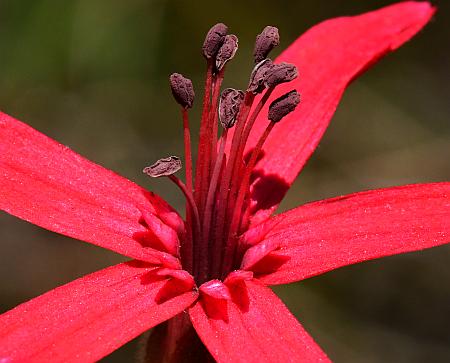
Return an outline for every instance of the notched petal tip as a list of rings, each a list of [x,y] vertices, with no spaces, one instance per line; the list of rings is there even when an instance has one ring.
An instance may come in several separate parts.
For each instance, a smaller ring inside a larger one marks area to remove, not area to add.
[[[209,318],[217,320],[221,320],[225,322],[229,322],[228,309],[228,304],[231,300],[231,294],[228,288],[222,281],[218,280],[211,280],[203,284],[199,288],[201,300],[204,310],[206,314]]]
[[[164,176],[169,176],[179,171],[182,167],[181,161],[178,157],[174,156],[169,157],[160,159],[152,165],[144,168],[143,172],[149,176],[154,178]]]
[[[236,270],[232,272],[225,278],[224,283],[224,284],[228,286],[232,286],[236,284],[251,280],[253,279],[254,275],[252,271]]]
[[[169,277],[180,282],[185,288],[186,286],[186,290],[194,289],[195,285],[195,282],[193,276],[186,271],[181,269],[180,269],[161,268],[155,272],[156,275],[164,277]]]
[[[227,286],[222,282],[219,280],[210,280],[200,286],[199,291],[203,294],[215,299],[230,300],[231,296]]]

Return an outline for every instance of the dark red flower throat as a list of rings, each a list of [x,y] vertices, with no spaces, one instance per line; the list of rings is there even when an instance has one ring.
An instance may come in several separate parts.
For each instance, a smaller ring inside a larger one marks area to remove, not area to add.
[[[227,35],[227,26],[220,23],[213,26],[207,34],[202,49],[207,62],[207,67],[199,138],[198,153],[194,179],[188,111],[193,105],[194,93],[192,82],[180,74],[175,73],[170,76],[170,84],[174,98],[181,107],[184,132],[185,162],[185,184],[173,174],[181,168],[181,160],[174,156],[161,159],[143,171],[151,177],[167,176],[178,186],[186,197],[186,213],[185,230],[179,238],[180,246],[166,246],[167,251],[180,257],[184,269],[193,275],[198,285],[210,279],[224,279],[230,271],[239,267],[245,248],[239,241],[239,236],[248,228],[250,208],[249,192],[252,173],[256,165],[264,143],[277,122],[294,110],[300,100],[299,94],[293,90],[273,101],[269,107],[267,127],[252,150],[244,155],[245,146],[257,117],[277,85],[294,80],[298,74],[295,66],[287,63],[274,64],[267,56],[272,49],[279,44],[278,28],[268,26],[257,36],[254,49],[254,66],[246,92],[230,88],[220,91],[224,75],[226,63],[234,57],[238,47],[238,38],[234,35]],[[220,139],[218,134],[219,122],[221,126]],[[257,103],[255,99],[258,94],[262,94]]]

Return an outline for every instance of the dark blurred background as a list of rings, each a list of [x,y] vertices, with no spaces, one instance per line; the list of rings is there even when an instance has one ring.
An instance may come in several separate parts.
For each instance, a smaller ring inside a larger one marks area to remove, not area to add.
[[[308,1],[225,1],[77,0],[0,0],[0,109],[26,122],[85,156],[159,193],[180,210],[184,200],[170,183],[146,180],[141,169],[155,159],[171,154],[182,154],[182,131],[178,108],[174,106],[166,77],[177,70],[192,78],[200,97],[205,67],[199,50],[206,31],[214,22],[223,21],[239,36],[240,48],[235,60],[228,66],[225,86],[245,87],[252,63],[250,58],[255,35],[267,24],[278,26],[282,37],[281,50],[309,27],[327,18],[360,13],[386,5],[393,1],[320,0]],[[443,0],[434,2],[439,8],[436,17],[414,40],[386,58],[350,86],[324,139],[280,208],[288,209],[305,202],[367,189],[410,183],[449,180],[450,132],[449,80],[450,52],[450,2]],[[450,362],[450,245],[431,250],[386,258],[344,268],[298,283],[275,289],[330,357],[338,362]],[[1,258],[0,263],[0,311],[5,311],[52,288],[122,260],[120,255],[46,231],[1,212],[0,219]],[[106,358],[105,362],[133,361],[137,344],[135,340]],[[195,130],[198,125],[199,105],[199,100],[192,116]]]

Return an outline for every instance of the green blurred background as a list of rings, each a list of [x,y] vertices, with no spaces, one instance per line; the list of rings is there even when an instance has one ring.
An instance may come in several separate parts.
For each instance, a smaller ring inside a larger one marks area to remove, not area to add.
[[[228,66],[225,86],[245,87],[252,63],[250,58],[255,35],[267,24],[278,26],[282,37],[281,50],[309,27],[326,18],[360,13],[386,5],[393,1],[320,0],[308,1],[225,1],[75,0],[0,0],[0,109],[22,120],[87,157],[155,191],[181,210],[184,198],[167,182],[146,180],[141,171],[150,161],[171,154],[182,154],[182,132],[178,109],[172,100],[167,79],[171,72],[178,71],[192,78],[200,97],[205,65],[199,50],[205,33],[214,22],[224,21],[240,39],[240,49],[234,61]],[[450,132],[449,80],[450,52],[450,1],[434,1],[439,8],[436,18],[414,40],[383,60],[349,88],[322,142],[282,205],[283,211],[305,202],[367,189],[410,183],[449,180]],[[387,258],[340,269],[305,281],[275,289],[330,357],[337,362],[450,362],[450,245],[426,251]],[[122,260],[120,255],[49,232],[2,213],[0,217],[1,258],[0,263],[0,311],[5,311],[52,288]],[[137,339],[103,360],[107,362],[133,361],[138,343]],[[198,127],[199,105],[199,100],[192,115],[194,129]]]

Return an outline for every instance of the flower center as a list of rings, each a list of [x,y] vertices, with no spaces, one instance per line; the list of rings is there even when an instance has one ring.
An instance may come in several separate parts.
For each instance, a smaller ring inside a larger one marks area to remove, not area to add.
[[[186,197],[186,232],[181,240],[181,259],[183,267],[193,275],[198,285],[210,279],[224,279],[231,270],[239,268],[245,248],[239,243],[239,236],[248,228],[250,215],[250,187],[251,177],[265,142],[277,122],[294,110],[300,100],[299,94],[293,90],[270,103],[266,127],[255,146],[248,154],[244,155],[249,136],[258,116],[277,85],[293,80],[298,74],[295,66],[287,63],[275,64],[266,56],[279,42],[278,28],[268,26],[257,36],[254,49],[254,66],[246,92],[230,88],[220,92],[227,62],[233,58],[238,48],[238,40],[236,36],[227,34],[228,29],[224,24],[220,23],[213,26],[207,34],[202,49],[207,65],[202,114],[199,135],[198,155],[195,167],[195,178],[193,173],[193,169],[188,111],[193,105],[195,95],[192,82],[180,74],[175,73],[170,76],[170,84],[174,98],[181,107],[184,133],[185,163],[185,184],[173,174],[181,168],[181,160],[174,156],[158,160],[156,163],[144,169],[145,173],[152,177],[166,176],[178,186]],[[258,94],[262,94],[257,103],[255,100]],[[219,137],[219,123],[221,128]]]

